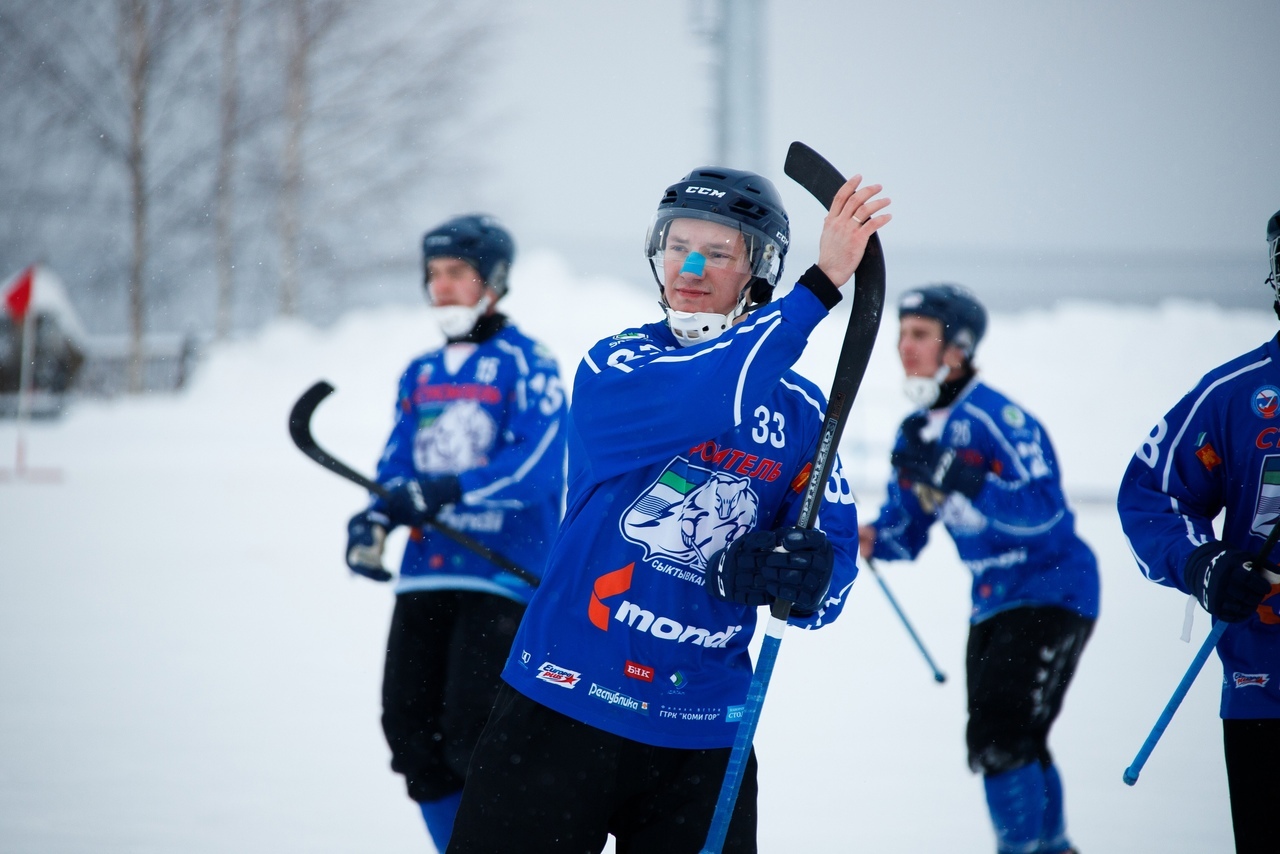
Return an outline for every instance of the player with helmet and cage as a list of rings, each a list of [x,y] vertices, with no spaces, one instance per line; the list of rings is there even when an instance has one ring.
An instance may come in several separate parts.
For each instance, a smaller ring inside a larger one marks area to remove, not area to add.
[[[1061,778],[1048,748],[1047,739],[1099,610],[1099,582],[1095,555],[1074,531],[1074,519],[1063,494],[1058,463],[1046,430],[1029,413],[981,381],[973,359],[987,325],[986,311],[967,289],[940,283],[908,290],[899,300],[899,355],[906,376],[904,390],[917,409],[902,422],[891,456],[894,473],[877,520],[860,528],[861,556],[888,561],[914,559],[926,545],[931,525],[941,519],[972,576],[972,606],[966,663],[969,718],[966,733],[969,765],[981,775],[999,852],[1068,852]]]
[[[1277,553],[1260,553],[1280,515],[1280,454],[1276,440],[1280,400],[1280,336],[1273,336],[1263,344],[1208,372],[1157,424],[1130,461],[1118,493],[1120,520],[1141,572],[1151,581],[1192,595],[1215,619],[1230,623],[1215,646],[1224,669],[1220,711],[1235,847],[1239,854],[1271,853],[1277,849],[1274,811],[1280,792],[1276,770],[1280,757],[1280,621],[1277,611],[1280,575]],[[1279,210],[1268,220],[1266,232],[1274,310],[1280,318],[1280,214]],[[1224,510],[1220,535],[1212,522]]]
[[[392,754],[392,769],[404,776],[409,796],[417,803],[438,850],[446,849],[472,750],[492,706],[503,664],[532,589],[528,584],[424,525],[433,520],[460,531],[536,574],[541,572],[560,516],[563,487],[565,398],[555,360],[547,349],[521,332],[496,307],[506,292],[515,246],[509,233],[490,216],[469,215],[447,220],[423,237],[424,284],[432,318],[442,334],[441,344],[412,361],[399,380],[395,422],[377,469],[377,480],[390,491],[349,520],[346,561],[353,572],[383,583],[393,577],[381,564],[386,531],[402,525],[412,529],[400,567],[386,656],[382,696],[382,726]]]
[[[791,371],[814,328],[840,300],[872,234],[890,219],[879,187],[853,178],[839,190],[823,226],[818,260],[788,293],[772,301],[788,247],[789,223],[777,191],[767,178],[748,172],[712,167],[696,169],[665,191],[645,242],[665,318],[606,337],[590,349],[577,370],[568,420],[569,484],[567,509],[539,587],[512,646],[497,701],[472,761],[449,852],[599,852],[613,834],[620,852],[697,852],[706,838],[753,670],[748,650],[759,608],[780,597],[794,602],[791,623],[805,629],[822,627],[837,617],[856,573],[856,512],[837,460],[815,530],[794,527],[823,418],[825,397],[815,385]],[[756,851],[756,764],[752,754],[731,821],[725,851]]]

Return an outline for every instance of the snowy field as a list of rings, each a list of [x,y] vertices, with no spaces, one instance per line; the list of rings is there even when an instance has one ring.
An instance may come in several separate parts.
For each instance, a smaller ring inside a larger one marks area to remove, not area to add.
[[[371,471],[390,425],[396,377],[410,358],[433,343],[424,311],[389,308],[350,316],[329,331],[281,322],[251,339],[214,349],[182,396],[77,404],[66,419],[29,430],[28,465],[60,469],[60,484],[0,482],[0,852],[421,852],[432,850],[418,813],[390,768],[378,721],[382,653],[392,602],[390,590],[349,574],[342,561],[346,518],[363,504],[363,492],[305,459],[289,442],[285,419],[295,397],[319,377],[338,387],[314,419],[317,440],[356,468]],[[1069,829],[1085,854],[1227,851],[1231,844],[1217,705],[1220,665],[1210,661],[1133,789],[1120,779],[1209,627],[1202,613],[1191,646],[1179,642],[1184,598],[1144,581],[1132,563],[1111,503],[1120,474],[1147,429],[1206,369],[1262,342],[1277,329],[1259,281],[1256,312],[1226,312],[1205,304],[1173,303],[1142,309],[1067,302],[1050,311],[994,315],[978,359],[987,377],[1043,420],[1057,446],[1083,535],[1099,554],[1103,575],[1102,615],[1051,742],[1066,782]],[[814,635],[788,632],[757,737],[761,766],[761,851],[988,852],[994,849],[979,782],[965,767],[963,661],[969,582],[947,537],[939,535],[916,565],[885,565],[883,574],[950,680],[937,686],[869,573],[863,575],[840,622]],[[507,308],[524,329],[554,347],[568,376],[593,340],[656,316],[655,297],[607,280],[575,277],[556,257],[533,255],[517,266]],[[892,308],[842,449],[869,516],[881,497],[889,439],[907,407],[899,392]],[[800,368],[821,384],[828,384],[844,318],[839,313],[817,330]],[[15,427],[0,423],[0,465],[12,466]]]

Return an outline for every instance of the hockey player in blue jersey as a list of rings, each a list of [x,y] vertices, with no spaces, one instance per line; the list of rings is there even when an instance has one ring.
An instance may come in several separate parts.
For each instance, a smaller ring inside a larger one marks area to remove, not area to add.
[[[900,426],[891,459],[896,474],[877,520],[860,528],[862,556],[885,560],[912,560],[924,549],[932,523],[942,521],[973,578],[971,623],[966,660],[969,719],[966,734],[970,767],[981,775],[1000,854],[1072,851],[1066,832],[1061,779],[1048,748],[1048,735],[1098,613],[1099,584],[1095,556],[1074,531],[1074,518],[1064,499],[1056,457],[1046,431],[1031,415],[979,379],[972,357],[986,329],[986,311],[968,291],[953,285],[932,285],[907,291],[899,300],[899,354],[906,376],[905,392],[918,408]]]
[[[392,577],[381,565],[386,531],[401,524],[413,528],[401,564],[385,662],[382,723],[395,770],[404,776],[410,798],[417,802],[438,850],[446,849],[472,750],[494,702],[500,671],[533,588],[469,550],[421,526],[432,519],[464,533],[536,574],[541,572],[560,516],[565,452],[563,421],[566,405],[556,362],[547,349],[519,331],[496,307],[506,290],[515,247],[509,233],[489,216],[461,216],[441,224],[423,237],[424,283],[432,314],[446,343],[412,361],[400,379],[395,424],[377,469],[377,479],[391,491],[389,500],[377,499],[350,520],[347,561],[352,571],[380,582]]]
[[[1264,344],[1212,370],[1162,418],[1136,452],[1125,473],[1117,500],[1121,522],[1141,572],[1150,580],[1194,596],[1215,619],[1231,622],[1216,646],[1224,671],[1220,710],[1236,851],[1245,854],[1277,851],[1275,812],[1280,796],[1280,604],[1276,554],[1258,554],[1280,513],[1280,341],[1273,336]],[[1280,210],[1268,221],[1267,234],[1274,310],[1280,318]],[[1225,509],[1220,536],[1212,522]]]
[[[646,244],[666,319],[613,334],[590,349],[577,371],[568,422],[569,502],[541,586],[531,601],[503,674],[505,682],[471,764],[450,852],[599,852],[613,834],[619,852],[697,852],[706,837],[751,677],[750,643],[759,607],[781,597],[793,601],[792,624],[816,629],[836,618],[856,574],[856,512],[837,462],[814,530],[793,527],[826,405],[821,390],[790,370],[815,326],[840,299],[872,233],[889,220],[877,187],[853,179],[840,190],[824,223],[818,261],[786,296],[771,301],[789,241],[789,224],[775,187],[760,175],[729,169],[698,168],[665,192]],[[752,754],[730,826],[725,851],[755,852],[756,765]]]

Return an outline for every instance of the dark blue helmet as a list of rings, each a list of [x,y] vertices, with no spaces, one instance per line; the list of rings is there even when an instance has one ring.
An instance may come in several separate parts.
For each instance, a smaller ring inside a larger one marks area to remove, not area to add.
[[[669,224],[675,219],[688,218],[708,220],[739,229],[745,238],[751,266],[750,295],[752,303],[763,304],[769,301],[782,269],[789,242],[789,221],[780,196],[772,183],[762,176],[748,171],[709,166],[693,170],[680,181],[668,187],[661,200],[647,236],[645,253],[661,289],[663,284],[652,261],[664,245]]]
[[[432,258],[447,257],[462,259],[475,268],[483,281],[501,297],[507,293],[509,270],[514,260],[515,248],[511,234],[489,215],[475,214],[456,217],[425,233],[422,244],[425,282],[427,264]]]
[[[899,299],[899,320],[905,315],[917,315],[935,319],[942,323],[944,344],[955,344],[963,350],[967,358],[971,358],[986,330],[987,316],[985,309],[969,291],[955,284],[932,284],[908,290]]]
[[[1278,317],[1280,317],[1280,211],[1277,211],[1268,221],[1266,234],[1269,250],[1269,257],[1270,275],[1267,281],[1272,287],[1276,297],[1274,307]]]

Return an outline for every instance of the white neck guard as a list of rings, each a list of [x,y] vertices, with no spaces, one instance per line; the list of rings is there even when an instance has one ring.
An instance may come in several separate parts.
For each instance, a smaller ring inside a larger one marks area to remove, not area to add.
[[[928,408],[936,402],[940,394],[942,384],[950,373],[949,367],[943,364],[933,376],[915,377],[909,376],[904,379],[903,386],[904,394],[913,405],[918,408]]]
[[[487,312],[491,304],[489,297],[484,295],[474,306],[429,306],[430,315],[447,339],[462,338],[471,332],[480,318]]]
[[[659,301],[666,314],[668,326],[679,344],[683,347],[715,339],[732,326],[736,319],[745,313],[748,292],[745,288],[738,302],[730,313],[724,315],[712,312],[686,312],[673,309],[666,304],[665,298]]]

